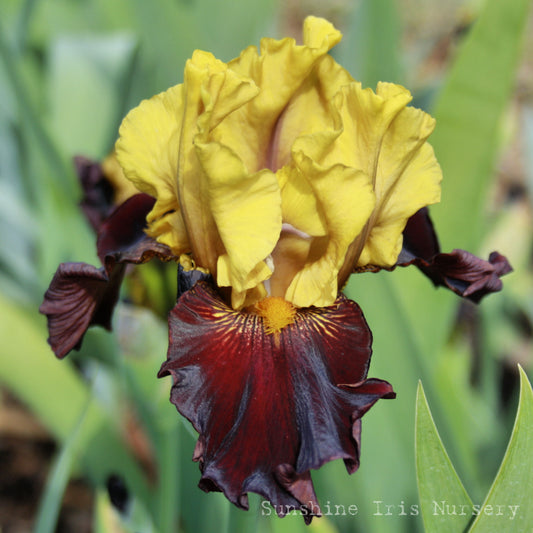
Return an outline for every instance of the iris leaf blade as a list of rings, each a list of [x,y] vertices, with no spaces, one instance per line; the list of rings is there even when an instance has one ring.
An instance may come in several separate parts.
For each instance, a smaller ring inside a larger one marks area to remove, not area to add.
[[[483,211],[486,200],[487,190],[498,154],[500,124],[512,91],[526,26],[528,12],[531,6],[531,0],[512,0],[505,2],[498,0],[488,0],[478,19],[467,36],[448,75],[434,112],[438,125],[430,140],[443,171],[443,201],[432,210],[439,234],[445,249],[449,246],[471,249],[481,235],[485,220]]]
[[[500,530],[511,533],[527,531],[533,522],[533,508],[531,504],[533,497],[533,478],[531,474],[533,470],[533,433],[531,429],[533,425],[533,391],[524,370],[520,367],[520,399],[514,426],[507,450],[498,473],[479,514],[471,528],[470,533],[487,533]]]
[[[443,445],[432,417],[421,382],[417,392],[416,427],[416,456],[417,478],[422,516],[426,530],[435,533],[463,532],[472,518],[471,512],[452,514],[447,512],[448,506],[458,509],[472,509],[472,502],[455,471]]]

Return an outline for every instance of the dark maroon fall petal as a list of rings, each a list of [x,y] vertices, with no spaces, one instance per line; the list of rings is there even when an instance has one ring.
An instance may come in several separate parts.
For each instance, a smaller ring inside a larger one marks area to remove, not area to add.
[[[166,262],[176,258],[165,245],[156,242],[144,233],[145,219],[154,202],[153,198],[143,194],[139,194],[129,199],[114,211],[112,215],[102,224],[98,241],[98,253],[104,267],[99,268],[83,263],[64,263],[59,266],[45,295],[39,311],[47,316],[49,335],[48,341],[57,357],[62,358],[73,349],[78,349],[89,326],[98,325],[110,329],[113,310],[118,300],[120,288],[127,264],[139,264],[144,263],[155,257]]]
[[[505,257],[495,251],[491,253],[488,261],[483,260],[472,254],[463,250],[454,250],[450,253],[437,255],[427,265],[422,263],[436,285],[444,285],[456,293],[477,303],[487,294],[500,291],[503,285],[499,277],[512,271],[512,268]]]
[[[137,246],[139,242],[145,238],[144,230],[146,227],[146,218],[155,203],[155,199],[149,195],[140,193],[130,198],[113,211],[113,212],[102,224],[98,232],[97,245],[97,253],[103,265],[105,265],[106,256],[113,256],[118,253],[127,253],[131,252],[131,248]]]
[[[125,266],[120,264],[109,277],[104,269],[83,263],[61,263],[58,268],[45,295],[44,300],[38,311],[47,316],[49,335],[48,341],[58,359],[63,358],[73,349],[79,349],[84,335],[90,325],[100,325],[109,330],[111,326],[111,316],[118,299],[120,287],[123,278]]]
[[[403,247],[395,266],[404,266],[415,265],[438,286],[443,286],[448,288],[459,295],[477,303],[486,295],[501,290],[502,284],[500,277],[512,271],[512,267],[504,256],[496,252],[492,252],[486,261],[466,251],[457,249],[449,253],[441,253],[437,237],[427,208],[423,208],[410,218],[403,233]]]
[[[404,254],[406,261],[415,257],[429,260],[440,252],[440,245],[427,207],[424,207],[409,218],[403,232],[403,247],[397,263],[401,263],[402,254]]]
[[[81,208],[89,222],[95,231],[98,231],[101,225],[110,214],[114,207],[113,199],[114,195],[113,187],[102,171],[101,164],[82,156],[75,156],[74,162],[82,190],[83,194],[80,204]]]
[[[332,307],[299,309],[294,323],[273,334],[265,333],[263,319],[256,314],[235,311],[228,307],[208,282],[200,281],[182,295],[169,317],[169,354],[158,376],[173,375],[171,401],[200,434],[193,459],[199,462],[202,474],[199,486],[206,491],[223,491],[230,501],[242,508],[248,508],[247,492],[255,492],[269,500],[281,517],[292,509],[300,509],[307,522],[320,511],[309,472],[334,459],[343,459],[350,474],[358,468],[360,448],[360,417],[380,398],[394,398],[391,385],[381,380],[366,380],[371,353],[371,333],[358,305],[341,295]]]

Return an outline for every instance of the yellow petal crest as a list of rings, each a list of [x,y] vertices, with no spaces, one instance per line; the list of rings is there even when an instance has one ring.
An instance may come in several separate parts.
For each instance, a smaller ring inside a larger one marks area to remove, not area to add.
[[[319,49],[325,47],[328,51],[341,41],[342,37],[342,33],[333,26],[330,22],[325,19],[311,15],[305,18],[303,25],[303,39],[304,45],[312,48]]]
[[[327,226],[324,213],[315,193],[306,176],[294,165],[291,166],[287,165],[278,171],[277,174],[281,191],[281,201],[283,221],[300,231],[305,233],[310,236],[317,237],[327,235]]]

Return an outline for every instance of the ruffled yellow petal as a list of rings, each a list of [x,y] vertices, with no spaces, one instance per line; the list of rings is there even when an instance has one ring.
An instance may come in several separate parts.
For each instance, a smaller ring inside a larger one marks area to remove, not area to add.
[[[329,306],[335,299],[341,283],[355,265],[391,266],[396,261],[406,220],[419,208],[439,200],[440,169],[426,140],[434,125],[430,116],[406,106],[412,97],[404,88],[391,84],[379,84],[376,93],[359,85],[327,53],[340,40],[342,34],[325,20],[310,16],[304,23],[303,44],[298,46],[293,39],[262,39],[259,51],[251,46],[226,66],[209,53],[196,51],[186,65],[183,84],[144,102],[129,114],[123,124],[116,152],[128,178],[140,189],[156,197],[156,204],[148,217],[149,233],[178,253],[190,253],[197,265],[211,272],[219,287],[230,287],[233,308],[252,305],[268,293],[285,298],[297,306]]]
[[[277,127],[278,141],[276,145],[279,163],[291,160],[293,147],[304,151],[312,160],[320,161],[331,148],[342,131],[342,124],[339,112],[334,106],[333,97],[343,86],[352,82],[352,77],[327,54],[318,61],[312,73],[302,84],[293,96],[285,109]],[[271,281],[272,291],[283,286],[286,291],[295,272],[295,264],[300,263],[300,269],[304,267],[303,252],[307,248],[305,261],[314,262],[326,251],[318,245],[318,237],[326,237],[329,231],[325,213],[320,199],[310,183],[308,177],[292,162],[280,168],[277,173],[282,195],[282,211],[283,221],[293,227],[296,232],[301,232],[313,238],[313,247],[310,240],[300,237],[282,235],[283,243],[277,247],[274,255],[276,271]],[[289,257],[288,261],[283,258],[282,249]],[[344,209],[344,205],[339,205],[336,209]]]
[[[339,162],[351,167],[361,169],[370,177],[376,198],[375,208],[364,230],[350,250],[346,260],[361,266],[370,264],[380,266],[391,266],[395,263],[402,244],[401,234],[409,217],[420,208],[439,201],[440,169],[426,148],[422,148],[434,125],[433,119],[421,111],[406,106],[411,100],[411,94],[399,85],[380,83],[375,94],[371,89],[362,89],[361,84],[354,82],[342,88],[334,99],[342,120],[343,131],[323,159],[323,164],[333,164]],[[419,152],[422,160],[418,163]]]
[[[195,51],[192,59],[186,67],[186,80],[201,83],[200,96],[204,108],[198,118],[198,129],[204,136],[212,132],[215,127],[230,114],[255,97],[261,91],[251,79],[234,72],[225,64],[217,59],[210,53],[199,51]],[[188,106],[194,102],[192,94],[187,92]],[[187,90],[192,88],[187,85]]]
[[[392,266],[396,261],[402,246],[402,233],[409,217],[421,208],[440,201],[440,185],[442,174],[432,148],[426,141],[436,125],[434,119],[427,114],[415,108],[406,107],[393,119],[382,140],[375,180],[376,207],[372,215],[365,244],[358,261],[358,265]],[[389,95],[395,88],[391,84],[378,84],[378,95]]]
[[[255,96],[258,90],[252,81],[233,72],[223,63],[207,52],[196,51],[186,65],[184,76],[184,110],[181,123],[181,134],[179,146],[179,156],[176,173],[179,198],[183,211],[183,215],[196,262],[216,276],[218,256],[225,253],[225,248],[221,241],[210,203],[213,196],[209,190],[210,185],[208,177],[198,157],[194,146],[195,138],[200,142],[204,142],[211,136],[212,130],[229,114]]]
[[[273,159],[273,168],[277,168],[290,162],[292,147],[297,138],[304,135],[312,135],[308,142],[314,142],[315,146],[308,148],[313,159],[320,160],[329,150],[343,130],[342,120],[335,104],[335,95],[344,86],[353,81],[348,72],[338,65],[330,56],[326,55],[318,61],[311,75],[304,80],[287,105],[277,124],[274,147],[276,155]]]
[[[156,203],[147,218],[149,224],[148,233],[170,247],[176,255],[190,250],[190,245],[178,202],[176,177],[179,153],[180,133],[179,120],[183,112],[183,85],[177,85],[160,94],[142,102],[125,117],[119,130],[119,138],[116,144],[116,155],[126,177],[140,190],[156,198]]]
[[[277,135],[278,121],[284,121],[285,110],[295,93],[313,72],[316,65],[327,56],[327,52],[341,40],[341,34],[328,21],[310,16],[304,23],[304,45],[297,45],[294,39],[288,38],[281,40],[266,38],[261,40],[260,54],[255,47],[246,48],[240,56],[228,64],[229,68],[242,76],[249,76],[261,88],[260,92],[254,99],[227,118],[214,132],[214,138],[232,148],[251,173],[267,167],[274,171],[284,165],[283,155],[288,156],[292,142],[282,148]],[[307,110],[306,115],[312,114]]]
[[[338,293],[337,275],[344,262],[347,249],[363,228],[374,206],[374,196],[368,176],[362,171],[340,165],[328,167],[321,166],[307,156],[305,152],[307,138],[300,138],[295,145],[294,159],[299,170],[307,179],[324,213],[327,227],[327,239],[319,238],[316,243],[321,249],[320,256],[308,262],[294,277],[286,293],[286,299],[298,306],[324,306],[331,305]],[[312,253],[313,243],[310,252]]]
[[[343,130],[332,148],[324,159],[324,164],[331,165],[341,162],[347,166],[364,170],[372,179],[375,184],[377,166],[383,138],[390,124],[411,99],[411,93],[396,85],[397,91],[386,98],[376,94],[370,89],[363,89],[359,82],[353,82],[341,88],[335,99],[335,106],[340,114]]]
[[[215,142],[201,143],[197,141],[196,145],[198,156],[205,174],[207,185],[207,198],[225,253],[219,255],[217,265],[217,285],[232,287],[232,306],[238,308],[244,303],[246,291],[258,285],[273,273],[265,261],[275,247],[281,231],[281,200],[277,178],[271,171],[265,170],[249,175],[237,155],[228,148]]]
[[[323,18],[312,16],[307,16],[304,21],[303,26],[303,41],[305,46],[316,49],[320,49],[325,47],[328,51],[341,41],[342,37],[341,32],[334,27],[330,22]]]
[[[283,220],[285,223],[289,224],[297,230],[314,237],[323,236],[327,234],[327,227],[325,215],[318,199],[306,176],[294,166],[287,165],[278,171],[277,174],[281,191],[281,204]]]

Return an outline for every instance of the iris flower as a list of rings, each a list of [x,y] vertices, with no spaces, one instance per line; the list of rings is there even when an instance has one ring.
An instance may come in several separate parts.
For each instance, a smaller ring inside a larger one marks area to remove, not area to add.
[[[140,264],[154,257],[179,264],[178,300],[169,317],[169,349],[158,376],[172,375],[171,401],[199,433],[193,459],[201,466],[201,489],[221,491],[238,507],[248,508],[247,492],[256,492],[271,502],[280,516],[297,507],[308,521],[320,511],[309,472],[334,459],[342,458],[350,474],[359,466],[361,418],[378,399],[395,397],[389,382],[367,377],[373,338],[359,306],[340,293],[350,274],[415,264],[435,282],[475,301],[501,287],[500,276],[511,269],[504,257],[494,252],[486,262],[461,250],[442,255],[426,207],[440,200],[441,169],[427,140],[435,125],[431,116],[408,105],[412,95],[400,85],[379,83],[375,92],[362,86],[327,53],[341,40],[341,33],[325,20],[309,16],[304,22],[302,45],[291,39],[262,39],[259,50],[252,45],[226,65],[204,50],[195,52],[184,68],[184,82],[142,103],[124,118],[115,151],[125,176],[140,190],[98,225],[98,250],[102,268],[76,263],[60,264],[40,309],[48,318],[51,346],[59,358],[79,346],[89,325],[109,326],[127,264]]]

